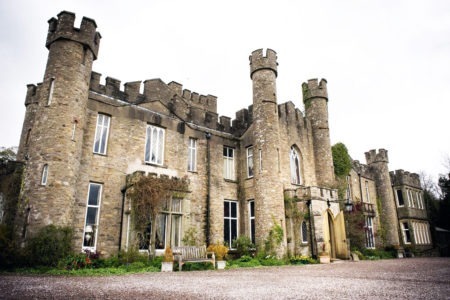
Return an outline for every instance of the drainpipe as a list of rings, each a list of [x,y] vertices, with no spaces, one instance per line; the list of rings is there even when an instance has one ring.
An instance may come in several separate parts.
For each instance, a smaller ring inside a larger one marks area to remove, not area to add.
[[[123,223],[124,211],[125,197],[127,188],[126,186],[121,189],[122,197],[121,215],[119,233],[119,243],[118,248],[119,252],[121,251],[122,237],[123,227]]]
[[[314,218],[312,210],[312,202],[311,200],[307,200],[306,205],[307,203],[309,215],[310,234],[311,246],[311,256],[315,259],[317,258],[316,247],[317,249],[316,242],[314,226]]]
[[[205,136],[207,144],[207,158],[207,163],[206,167],[207,175],[207,185],[206,206],[206,224],[205,229],[206,245],[210,245],[210,201],[211,181],[211,177],[210,156],[210,145],[211,133],[207,132],[206,131]]]

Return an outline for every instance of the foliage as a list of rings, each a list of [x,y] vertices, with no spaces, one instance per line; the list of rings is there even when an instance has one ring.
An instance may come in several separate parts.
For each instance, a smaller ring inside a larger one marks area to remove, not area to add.
[[[208,262],[200,263],[193,263],[185,262],[187,263],[183,264],[182,269],[184,271],[197,271],[210,270],[214,270],[214,265]]]
[[[163,262],[173,262],[174,260],[172,249],[170,247],[166,247],[165,250],[163,258]]]
[[[260,257],[259,260],[262,266],[279,266],[288,264],[288,262],[284,260],[280,259],[273,255],[268,255],[264,257]]]
[[[441,176],[438,181],[438,184],[442,192],[442,196],[441,196],[438,208],[439,209],[439,213],[437,221],[437,226],[450,230],[450,178],[450,174],[447,176],[449,177]]]
[[[362,208],[361,202],[355,200],[353,207],[353,211],[345,214],[347,224],[348,232],[348,237],[351,241],[351,245],[359,249],[365,249],[365,218],[363,213]],[[381,231],[381,229],[378,230]]]
[[[0,147],[0,162],[5,161],[15,161],[16,159],[16,152],[11,148],[13,147],[7,148]]]
[[[229,266],[228,268],[251,267],[257,267],[262,266],[259,259],[258,258],[254,258],[250,256],[246,255],[244,255],[239,258],[235,260],[228,262]]]
[[[332,153],[334,169],[335,174],[338,178],[342,178],[346,177],[349,173],[352,167],[352,161],[347,149],[347,147],[342,143],[336,143],[336,144],[332,146]]]
[[[289,260],[290,264],[294,265],[311,264],[316,264],[317,262],[318,261],[308,256],[300,255],[302,256],[294,256],[289,258]]]
[[[265,242],[265,253],[269,254],[270,255],[276,255],[276,251],[279,246],[282,242],[284,233],[282,228],[280,224],[278,224],[274,219],[273,221],[274,223],[272,227],[269,232],[268,236]]]
[[[185,231],[182,241],[184,245],[189,246],[197,246],[198,242],[197,236],[197,232],[196,228],[192,227],[189,228],[189,229]]]
[[[60,260],[72,254],[71,246],[73,235],[73,230],[69,227],[58,227],[54,225],[49,225],[44,227],[33,237],[29,241],[26,251],[30,264],[34,266],[49,266],[53,267],[57,266]]]
[[[130,179],[132,182],[128,191],[127,192],[128,197],[131,199],[132,207],[132,212],[131,210],[135,230],[144,236],[148,225],[152,220],[156,220],[157,215],[161,212],[170,197],[175,194],[182,194],[187,192],[188,182],[186,178],[181,179],[164,176],[157,177],[151,174],[147,176],[136,176]],[[150,251],[153,257],[155,253],[155,246],[157,227],[157,222],[153,222],[153,227],[151,233],[151,240]]]
[[[237,257],[248,256],[252,255],[251,254],[253,249],[255,249],[255,245],[251,242],[251,240],[248,236],[244,235],[240,235],[237,239],[233,240],[232,244],[232,248],[237,250],[236,251]]]
[[[11,227],[4,224],[0,224],[0,269],[8,269],[23,266],[24,262],[26,261],[23,255],[23,251],[17,246],[12,238],[12,231]]]
[[[214,252],[216,259],[217,260],[222,261],[220,260],[224,260],[229,250],[225,245],[217,243],[218,244],[213,244],[208,246],[207,251],[210,252]]]

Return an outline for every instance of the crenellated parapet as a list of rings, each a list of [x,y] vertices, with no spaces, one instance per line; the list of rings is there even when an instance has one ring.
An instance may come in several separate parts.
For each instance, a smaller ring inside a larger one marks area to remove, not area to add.
[[[265,53],[264,53],[263,49],[260,49],[253,51],[251,55],[249,56],[250,64],[250,77],[253,78],[253,75],[256,71],[264,69],[271,70],[275,73],[275,76],[277,76],[277,67],[278,65],[277,60],[277,56],[275,51],[270,49],[267,49]]]
[[[306,82],[302,84],[303,100],[306,105],[307,101],[313,98],[322,98],[328,100],[327,83],[326,79],[321,79],[319,84],[318,79],[310,79],[306,84]]]
[[[365,153],[366,161],[368,165],[370,165],[374,163],[381,162],[387,163],[389,162],[388,157],[388,151],[384,149],[379,149],[378,152],[374,149]]]
[[[46,42],[46,47],[49,49],[52,43],[60,39],[71,40],[78,42],[89,48],[92,52],[95,60],[98,54],[99,44],[101,37],[100,33],[96,31],[97,26],[94,20],[86,17],[83,17],[80,28],[74,28],[75,14],[71,12],[63,11],[58,14],[58,19],[52,18],[48,21],[49,25],[49,29]]]
[[[405,185],[421,189],[421,184],[419,175],[415,173],[410,173],[410,172],[399,169],[400,170],[391,171],[390,174],[391,180],[394,186]]]
[[[290,101],[278,105],[278,112],[280,121],[280,125],[282,121],[283,122],[289,124],[297,124],[302,125],[304,122],[304,117],[302,111],[297,108],[296,108],[294,103]]]

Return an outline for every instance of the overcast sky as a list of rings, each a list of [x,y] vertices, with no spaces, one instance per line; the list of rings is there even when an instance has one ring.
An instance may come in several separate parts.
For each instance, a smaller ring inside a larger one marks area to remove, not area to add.
[[[102,37],[98,60],[94,62],[93,70],[103,74],[102,83],[107,75],[125,82],[159,78],[165,82],[176,81],[192,91],[218,96],[218,114],[234,117],[236,111],[252,104],[251,85],[248,56],[254,49],[271,48],[277,52],[279,65],[277,82],[278,102],[292,101],[303,111],[301,84],[311,78],[327,78],[328,84],[331,143],[342,142],[346,144],[352,157],[365,163],[364,152],[373,149],[384,148],[389,151],[390,170],[402,169],[414,172],[424,171],[435,176],[446,171],[443,165],[445,158],[450,156],[450,1],[446,0],[326,1],[262,1],[216,1],[174,0],[124,1],[0,0],[0,47],[1,59],[0,88],[0,146],[18,146],[25,109],[26,84],[42,82],[48,52],[44,45],[48,28],[47,20],[64,10],[76,13],[76,27],[84,16],[95,19]]]

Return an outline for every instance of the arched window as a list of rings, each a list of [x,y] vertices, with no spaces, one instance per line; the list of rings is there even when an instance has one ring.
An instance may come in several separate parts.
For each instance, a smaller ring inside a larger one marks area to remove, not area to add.
[[[48,164],[46,164],[43,166],[41,180],[41,185],[45,185],[47,184],[48,174]]]
[[[302,243],[308,243],[307,230],[307,226],[306,221],[303,221],[301,225],[301,235]]]
[[[290,158],[291,178],[291,183],[294,184],[301,184],[301,176],[300,157],[298,152],[294,146],[292,146],[290,152]]]

